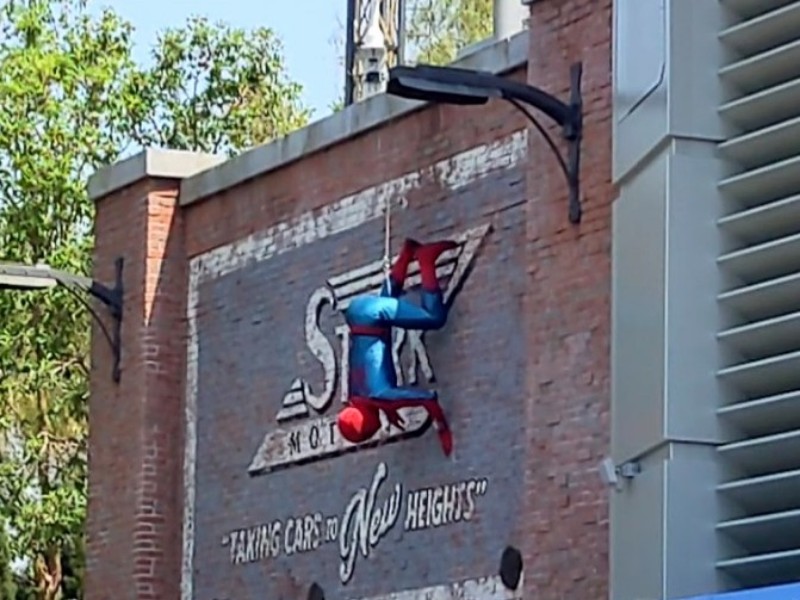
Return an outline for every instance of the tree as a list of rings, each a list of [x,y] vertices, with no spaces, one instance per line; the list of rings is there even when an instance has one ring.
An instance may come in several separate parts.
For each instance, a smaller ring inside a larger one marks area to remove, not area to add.
[[[46,264],[75,273],[89,273],[93,206],[86,194],[87,177],[98,167],[114,162],[134,147],[155,144],[179,149],[233,152],[284,134],[305,122],[308,113],[299,102],[300,87],[286,80],[279,41],[268,28],[248,32],[192,19],[186,27],[166,31],[156,40],[150,65],[138,66],[132,59],[131,26],[109,10],[91,17],[84,0],[0,0],[0,260]],[[22,581],[32,583],[33,592],[19,595],[44,600],[81,598],[80,585],[86,503],[86,459],[90,321],[86,309],[65,289],[33,294],[0,293],[0,470],[0,523],[8,521],[10,554],[28,566]]]
[[[16,587],[14,579],[14,574],[12,570],[12,555],[6,529],[7,526],[4,519],[0,519],[0,600],[13,600],[16,596]]]
[[[409,5],[409,16],[407,30],[407,39],[413,53],[415,62],[440,65],[452,62],[456,57],[458,51],[468,45],[487,38],[492,35],[493,23],[493,0],[410,0]]]
[[[309,111],[300,105],[300,86],[286,79],[281,42],[269,28],[257,28],[251,32],[231,28],[223,24],[211,25],[205,18],[191,18],[186,27],[168,29],[160,35],[152,52],[152,66],[137,73],[130,80],[127,94],[136,100],[131,115],[131,135],[139,144],[233,154],[242,149],[266,142],[300,127],[308,121]]]

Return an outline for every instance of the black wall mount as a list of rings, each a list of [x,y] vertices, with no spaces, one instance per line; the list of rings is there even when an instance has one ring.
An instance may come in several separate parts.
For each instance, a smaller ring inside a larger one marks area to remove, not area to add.
[[[513,590],[517,590],[521,582],[523,567],[523,560],[520,551],[516,548],[508,545],[503,551],[500,562],[499,573],[502,583],[506,589]]]
[[[309,588],[307,600],[325,600],[325,595],[324,591],[321,586],[317,582],[313,582]]]
[[[493,98],[505,99],[521,111],[543,137],[555,156],[569,188],[569,221],[574,224],[581,222],[582,212],[580,192],[580,163],[583,128],[582,77],[582,62],[572,64],[570,71],[570,97],[567,103],[536,87],[508,79],[488,72],[468,69],[427,65],[409,66],[400,66],[390,69],[386,93],[410,99],[460,105],[481,105]],[[567,142],[566,157],[558,148],[551,136],[525,105],[536,108],[561,127],[562,136]]]

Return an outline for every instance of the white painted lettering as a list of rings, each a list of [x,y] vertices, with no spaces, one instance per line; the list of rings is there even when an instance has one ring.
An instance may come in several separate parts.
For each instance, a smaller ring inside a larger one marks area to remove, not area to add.
[[[269,526],[265,524],[259,527],[259,539],[257,555],[257,560],[262,560],[270,555],[270,548],[271,538]]]
[[[350,331],[348,325],[340,325],[335,328],[335,333],[340,340],[340,374],[339,378],[340,384],[340,399],[342,404],[347,403],[349,396],[349,383],[348,379],[349,365]]]
[[[257,546],[256,541],[257,541],[260,528],[252,528],[247,531],[246,536],[247,541],[246,544],[246,558],[247,562],[255,562],[257,559]]]
[[[301,447],[301,439],[299,431],[292,431],[289,435],[289,452],[293,455],[300,454],[302,450]]]
[[[458,504],[458,497],[456,492],[452,486],[446,486],[442,506],[442,519],[444,523],[454,522],[456,519],[456,512]]]
[[[343,515],[340,532],[339,545],[341,562],[339,571],[341,583],[345,584],[352,578],[358,554],[367,559],[371,552],[397,521],[402,500],[402,487],[398,482],[391,493],[381,506],[377,505],[377,495],[387,475],[386,463],[380,462],[369,489],[363,488],[352,497]]]
[[[326,287],[321,287],[314,292],[308,302],[305,320],[305,331],[307,346],[315,358],[319,361],[323,368],[323,390],[318,396],[310,392],[306,393],[306,402],[318,412],[324,411],[332,400],[336,385],[337,374],[336,367],[336,359],[333,347],[319,328],[319,319],[322,309],[326,304],[332,307],[335,303],[335,298],[332,291]]]
[[[296,519],[287,519],[284,535],[284,554],[288,555],[292,555],[294,552],[295,529],[296,523]]]
[[[430,511],[431,523],[435,528],[442,524],[442,500],[445,488],[441,487],[438,487],[433,490],[432,495]]]
[[[317,450],[321,444],[321,440],[320,425],[315,423],[311,427],[309,431],[309,436],[308,440],[310,449],[313,450]]]
[[[438,527],[471,520],[476,510],[476,497],[484,495],[489,486],[486,479],[473,480],[475,479],[436,487],[410,491],[407,496],[404,528],[408,531],[419,530]]]
[[[246,547],[246,535],[244,531],[240,531],[236,539],[237,542],[236,547],[236,555],[235,562],[238,564],[243,564],[247,562]]]
[[[419,492],[415,491],[409,491],[407,498],[407,506],[406,517],[404,523],[404,530],[413,530],[418,528],[418,506]]]
[[[408,384],[415,385],[418,380],[418,370],[422,371],[426,381],[431,382],[435,380],[435,375],[424,340],[424,331],[412,330],[408,332],[410,356],[410,362],[408,370]]]
[[[280,553],[289,556],[318,551],[324,544],[338,543],[340,562],[339,573],[342,584],[346,584],[352,579],[359,556],[367,560],[375,549],[400,520],[400,511],[406,509],[402,525],[404,531],[414,531],[440,527],[472,520],[477,509],[476,499],[486,493],[488,485],[487,479],[472,479],[408,491],[404,496],[402,483],[385,486],[389,470],[383,461],[377,465],[370,484],[357,491],[346,505],[341,518],[316,512],[288,517],[285,521],[276,520],[248,528],[233,530],[222,538],[222,546],[229,546],[230,562],[234,565],[243,565],[277,557]]]
[[[231,564],[236,564],[237,544],[238,535],[238,531],[233,531],[227,536],[223,540],[223,545],[228,545],[230,552],[230,560]]]
[[[471,480],[466,484],[465,503],[465,507],[463,516],[464,520],[468,521],[472,519],[475,509],[475,504],[474,497],[477,487],[477,481]]]
[[[393,362],[395,369],[395,373],[398,385],[404,385],[404,377],[401,358],[407,337],[408,331],[403,329],[397,329],[393,331],[392,356]]]
[[[326,519],[325,532],[325,543],[334,541],[338,539],[338,533],[339,523],[337,517],[330,517]]]
[[[281,525],[281,521],[274,521],[270,523],[266,523],[245,529],[235,530],[223,537],[223,544],[230,547],[230,564],[246,564],[260,561],[277,556],[280,549],[279,545]]]

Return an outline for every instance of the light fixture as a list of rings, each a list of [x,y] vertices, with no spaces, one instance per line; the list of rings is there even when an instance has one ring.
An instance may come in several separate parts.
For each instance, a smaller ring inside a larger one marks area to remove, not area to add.
[[[583,121],[581,89],[582,63],[576,63],[571,68],[571,91],[569,104],[536,87],[521,83],[487,72],[461,68],[426,65],[410,66],[398,66],[390,69],[387,90],[389,94],[416,100],[461,105],[481,105],[494,98],[507,100],[525,115],[543,137],[556,157],[569,187],[569,221],[578,224],[581,219],[580,180],[580,151]],[[534,106],[559,125],[568,144],[566,159],[561,153],[552,138],[534,116],[524,105]]]
[[[63,286],[75,296],[89,311],[100,327],[111,348],[113,355],[112,376],[115,383],[120,381],[121,327],[123,308],[123,292],[122,281],[123,259],[119,258],[115,261],[116,275],[114,287],[110,288],[89,278],[53,269],[46,265],[29,266],[11,263],[0,263],[0,290],[30,291],[51,288],[59,285]],[[113,331],[110,333],[93,308],[78,292],[85,292],[101,301],[108,309],[113,321]]]

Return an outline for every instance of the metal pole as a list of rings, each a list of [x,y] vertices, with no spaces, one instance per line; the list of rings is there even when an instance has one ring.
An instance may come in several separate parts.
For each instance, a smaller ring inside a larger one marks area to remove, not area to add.
[[[396,65],[405,65],[406,27],[406,0],[398,0],[397,33],[397,54]]]
[[[358,0],[347,0],[346,34],[345,57],[345,94],[344,103],[346,107],[353,103],[354,87],[353,75],[355,48],[355,23]]]

